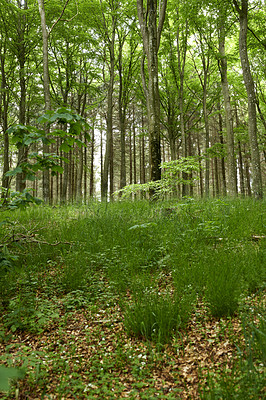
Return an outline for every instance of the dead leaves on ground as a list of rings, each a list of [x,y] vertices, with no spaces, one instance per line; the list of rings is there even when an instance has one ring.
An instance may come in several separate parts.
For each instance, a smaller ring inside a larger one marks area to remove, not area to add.
[[[165,346],[164,351],[157,351],[154,345],[130,338],[124,332],[122,312],[117,305],[95,312],[91,312],[87,310],[77,311],[67,317],[62,310],[61,321],[39,336],[23,333],[14,338],[6,345],[1,344],[0,351],[2,355],[8,351],[8,357],[18,365],[23,363],[23,354],[29,355],[30,361],[27,367],[28,376],[25,380],[18,383],[19,395],[18,399],[57,399],[58,387],[62,386],[69,387],[70,393],[66,390],[65,399],[83,398],[102,398],[101,387],[107,378],[111,386],[115,382],[114,393],[120,384],[120,392],[117,398],[142,398],[141,394],[153,385],[155,398],[164,392],[165,395],[173,391],[183,399],[199,399],[198,388],[206,383],[208,374],[217,370],[223,366],[227,367],[229,372],[231,363],[236,354],[234,342],[234,338],[241,337],[241,326],[238,318],[217,321],[209,318],[203,304],[199,304],[198,308],[191,320],[187,329],[174,338],[171,344]],[[43,381],[29,382],[29,373],[33,372],[36,379],[36,368],[45,371]],[[73,382],[76,378],[82,382],[82,395],[75,396]],[[42,397],[43,392],[47,394]]]

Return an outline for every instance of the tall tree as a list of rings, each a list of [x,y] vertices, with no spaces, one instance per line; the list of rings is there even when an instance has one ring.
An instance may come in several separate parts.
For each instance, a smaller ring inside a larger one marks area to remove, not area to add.
[[[51,109],[50,87],[49,78],[49,70],[48,47],[48,39],[49,33],[47,29],[45,9],[44,6],[44,0],[38,0],[39,11],[41,20],[42,38],[43,46],[43,84],[44,92],[45,108],[45,112]],[[49,171],[47,170],[43,172],[43,195],[44,201],[48,202],[50,198]],[[48,154],[49,150],[49,145],[45,144],[43,146],[43,152]],[[49,134],[49,128],[47,128],[46,133]]]
[[[160,103],[158,77],[158,53],[160,45],[160,41],[166,13],[167,0],[163,0],[159,2],[159,8],[157,0],[147,0],[145,8],[143,0],[137,0],[137,10],[144,50],[147,61],[148,84],[146,84],[145,76],[144,59],[142,63],[142,74],[143,86],[147,103],[148,126],[150,147],[150,181],[161,180],[161,171],[160,167],[161,161],[160,134]]]
[[[250,145],[252,174],[252,183],[254,198],[260,199],[263,197],[262,180],[260,160],[260,156],[257,137],[257,127],[256,104],[256,96],[253,78],[251,72],[248,54],[247,45],[248,16],[248,0],[233,0],[234,7],[238,14],[240,23],[239,42],[239,50],[241,63],[248,101],[248,128]]]
[[[9,168],[9,139],[7,131],[8,125],[8,111],[9,97],[9,93],[7,85],[6,72],[6,38],[0,45],[0,62],[1,78],[0,101],[0,124],[2,127],[4,138],[3,172],[2,179],[2,187],[8,190],[9,182],[9,178],[5,175]],[[2,193],[2,197],[6,196],[5,195],[4,190]]]
[[[219,55],[218,64],[220,72],[221,78],[221,83],[224,102],[225,117],[226,127],[227,147],[228,167],[228,192],[230,196],[236,196],[237,192],[237,185],[236,164],[234,146],[233,116],[232,113],[230,97],[229,86],[227,74],[227,59],[225,51],[225,41],[226,33],[225,29],[226,21],[226,16],[227,6],[220,6],[219,15],[218,38]]]

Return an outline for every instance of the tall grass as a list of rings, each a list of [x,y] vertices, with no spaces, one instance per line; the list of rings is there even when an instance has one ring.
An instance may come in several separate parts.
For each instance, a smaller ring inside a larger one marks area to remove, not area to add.
[[[30,208],[24,211],[4,212],[0,214],[1,220],[10,220],[10,224],[2,225],[0,240],[7,243],[7,248],[10,255],[2,262],[1,283],[0,293],[4,302],[15,298],[18,286],[21,294],[27,289],[20,283],[26,271],[32,274],[39,287],[32,287],[33,293],[45,292],[50,297],[55,294],[62,296],[70,292],[83,293],[92,301],[104,298],[104,291],[108,290],[108,296],[124,296],[128,290],[133,298],[132,315],[137,312],[151,314],[155,319],[147,324],[156,327],[157,336],[169,319],[174,323],[165,330],[171,331],[181,316],[180,300],[185,293],[195,293],[207,302],[211,313],[217,317],[231,315],[237,312],[243,292],[251,293],[257,290],[265,280],[265,238],[254,242],[253,235],[264,237],[265,225],[263,218],[266,203],[245,199],[196,201],[192,199],[166,201],[150,203],[146,201],[106,203],[93,202],[85,206],[46,207]],[[165,298],[156,294],[136,291],[135,282],[138,276],[156,280],[159,275],[161,280],[172,278],[171,284],[175,294],[166,294]],[[140,299],[145,296],[146,310],[143,310]],[[150,328],[145,327],[147,336]]]

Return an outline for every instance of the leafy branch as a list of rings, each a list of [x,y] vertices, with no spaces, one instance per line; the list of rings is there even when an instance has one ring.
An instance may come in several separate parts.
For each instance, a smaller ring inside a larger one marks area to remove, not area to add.
[[[154,193],[152,198],[162,198],[168,194],[174,193],[175,189],[178,184],[185,184],[190,185],[194,183],[194,181],[199,179],[198,176],[193,176],[193,172],[200,172],[200,167],[198,157],[188,156],[190,157],[181,157],[180,159],[167,162],[163,162],[160,167],[162,170],[162,180],[152,181],[142,184],[134,184],[128,185],[114,193],[115,196],[121,196],[122,198],[126,198],[133,194],[149,192],[147,193]],[[188,176],[187,180],[182,177],[182,173],[186,173]]]

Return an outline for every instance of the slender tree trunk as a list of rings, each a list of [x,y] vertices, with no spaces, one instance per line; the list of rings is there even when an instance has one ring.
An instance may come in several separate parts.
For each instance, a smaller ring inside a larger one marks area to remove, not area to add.
[[[44,92],[45,108],[45,112],[51,109],[50,91],[49,74],[49,70],[48,47],[48,34],[46,22],[46,18],[44,4],[44,0],[38,0],[40,19],[41,17],[41,23],[43,46],[43,84]],[[45,202],[50,202],[50,194],[49,185],[50,177],[49,170],[45,170],[43,173],[43,197]],[[43,143],[43,153],[49,153],[49,145]],[[49,127],[46,127],[46,134],[49,135]]]
[[[8,104],[9,100],[8,91],[6,83],[5,64],[5,56],[0,53],[1,71],[1,82],[0,105],[0,118],[3,131],[4,141],[3,167],[2,184],[2,188],[8,189],[9,185],[9,178],[4,175],[9,171],[9,139],[7,131],[8,127]],[[8,194],[3,191],[2,190],[1,197],[5,198],[4,197]]]
[[[252,187],[254,196],[257,200],[263,198],[262,179],[260,160],[260,156],[257,138],[257,129],[256,106],[256,96],[253,78],[251,73],[247,49],[247,39],[248,17],[248,0],[241,0],[241,8],[236,0],[233,0],[235,8],[239,15],[240,26],[239,41],[239,49],[244,81],[248,99],[248,128],[251,156],[252,178]]]
[[[249,159],[249,155],[247,154],[245,154],[244,160],[245,166],[246,180],[247,194],[250,198],[252,195],[251,187],[250,176],[250,172]]]
[[[78,154],[77,173],[77,184],[76,182],[77,188],[77,198],[78,202],[82,202],[82,184],[84,168],[84,150],[82,146],[79,150],[78,148]]]
[[[137,174],[136,151],[136,132],[134,120],[133,121],[132,127],[133,135],[133,168],[134,174],[133,172],[134,178],[134,184],[138,183],[137,182]]]
[[[94,196],[94,161],[95,143],[95,132],[94,125],[92,130],[91,145],[91,154],[90,171],[90,198],[93,198]]]
[[[240,141],[238,141],[238,153],[239,167],[240,185],[240,192],[243,198],[245,196],[244,179],[243,161],[241,145]]]
[[[126,152],[125,129],[125,113],[123,108],[123,104],[122,100],[124,88],[123,86],[123,82],[122,57],[122,51],[123,43],[121,43],[119,49],[119,96],[118,101],[119,111],[119,115],[120,137],[120,152],[121,156],[120,163],[120,189],[122,189],[125,185],[126,187]],[[134,114],[134,108],[133,110],[133,122],[135,117]]]
[[[203,96],[203,111],[205,130],[205,154],[206,152],[205,158],[206,156],[205,165],[205,197],[209,197],[210,176],[210,163],[208,151],[209,147],[210,137],[209,122],[207,108],[207,72],[205,69],[204,73],[204,77]]]
[[[132,137],[131,128],[129,131],[129,184],[132,184],[133,182],[133,165],[132,148]]]
[[[113,122],[113,96],[114,74],[114,58],[111,62],[110,75],[110,80],[108,90],[108,98],[107,115],[107,119],[106,144],[104,161],[103,170],[102,183],[101,181],[102,191],[101,189],[102,195],[102,200],[107,200],[108,188],[108,178],[110,170],[110,164],[112,148]]]
[[[84,204],[87,204],[87,168],[88,170],[87,165],[88,164],[87,157],[87,139],[85,138],[84,156],[84,172],[83,189],[83,196]]]
[[[18,26],[18,51],[19,73],[20,94],[19,109],[19,123],[25,126],[26,116],[26,74],[25,70],[26,60],[25,37],[25,32],[26,26],[25,19],[25,15],[19,17]],[[24,173],[16,174],[16,190],[22,192],[26,187],[26,177]],[[27,147],[23,146],[18,149],[18,164],[22,163],[27,161],[28,151]],[[24,8],[27,9],[27,2],[24,3]]]
[[[221,166],[222,184],[222,192],[223,196],[225,196],[227,195],[227,191],[226,186],[227,186],[226,181],[226,176],[225,163],[225,159],[222,155],[221,162]],[[220,142],[222,146],[224,146],[223,129],[223,122],[221,113],[219,112],[219,136]],[[221,111],[220,104],[219,105],[219,111],[220,111]]]
[[[200,193],[201,199],[203,196],[203,179],[202,168],[201,155],[200,142],[199,138],[199,134],[197,131],[197,146],[199,161],[199,175]]]
[[[225,52],[225,31],[224,27],[225,19],[221,18],[221,23],[219,29],[219,52],[220,56],[219,61],[219,67],[221,78],[221,83],[223,95],[224,102],[225,116],[226,127],[227,141],[227,145],[228,185],[228,192],[229,196],[234,197],[237,195],[237,185],[236,164],[234,150],[234,143],[233,120],[229,90],[229,86],[227,76],[227,60]]]
[[[180,127],[182,143],[182,157],[187,157],[188,153],[188,140],[185,128],[184,104],[184,85],[185,69],[187,49],[188,26],[188,22],[186,20],[186,25],[184,31],[185,32],[183,53],[181,49],[180,38],[180,29],[178,26],[177,35],[177,53],[178,59],[179,85],[179,94],[178,99],[179,105]],[[188,195],[189,188],[187,184],[183,183],[182,186],[182,197]],[[188,178],[187,173],[182,172],[182,179],[187,180]],[[177,17],[179,20],[179,10],[176,12],[178,13]]]
[[[117,20],[116,15],[116,11],[117,10],[113,9],[112,20],[112,30],[111,37],[108,36],[108,30],[105,21],[104,12],[103,15],[103,20],[105,32],[105,35],[107,42],[109,54],[109,79],[107,99],[107,117],[106,144],[104,161],[102,178],[101,185],[101,196],[102,200],[106,201],[108,196],[108,178],[110,174],[110,194],[114,193],[113,192],[113,160],[111,159],[113,155],[113,93],[114,87],[115,65],[115,36]]]
[[[143,43],[144,51],[147,59],[148,69],[148,85],[146,85],[144,69],[144,59],[142,65],[142,81],[147,103],[148,127],[149,132],[150,152],[150,180],[155,181],[161,179],[161,171],[160,167],[161,161],[160,134],[160,104],[158,80],[158,52],[160,44],[160,40],[166,13],[167,0],[160,1],[159,10],[157,10],[157,0],[150,0],[145,10],[142,0],[137,0],[137,6],[138,16]],[[158,26],[157,25],[157,11],[159,15]]]

